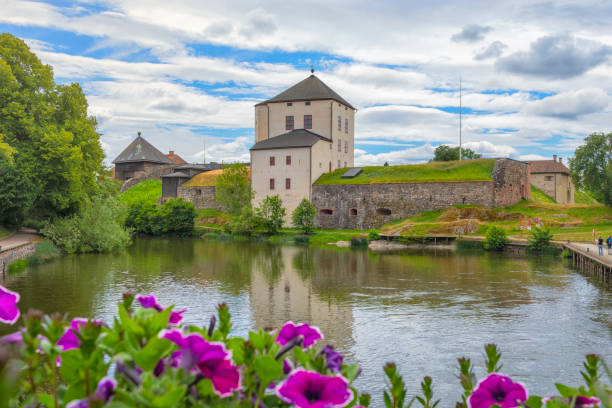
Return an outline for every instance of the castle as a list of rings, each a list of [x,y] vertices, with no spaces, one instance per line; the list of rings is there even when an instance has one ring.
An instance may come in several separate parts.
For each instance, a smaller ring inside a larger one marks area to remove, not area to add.
[[[258,206],[266,196],[279,195],[287,211],[286,223],[290,221],[292,212],[304,198],[311,200],[317,209],[316,225],[323,228],[344,228],[357,229],[378,227],[390,221],[408,217],[422,211],[440,210],[455,205],[479,205],[489,207],[509,206],[529,197],[532,178],[549,195],[559,202],[573,202],[573,187],[566,167],[559,161],[523,162],[505,158],[461,161],[458,166],[478,166],[480,177],[466,179],[448,178],[443,170],[430,179],[406,176],[410,171],[411,165],[383,167],[392,177],[375,178],[382,167],[354,168],[355,107],[313,74],[272,98],[255,105],[255,143],[250,149],[250,169],[251,185],[254,192],[253,205]],[[176,164],[139,136],[114,160],[120,180],[131,174],[139,180],[149,177],[163,178],[163,200],[177,196],[193,202],[197,208],[219,208],[214,197],[216,175],[221,173],[220,166]],[[206,177],[193,176],[215,169]],[[137,182],[131,179],[126,184]]]

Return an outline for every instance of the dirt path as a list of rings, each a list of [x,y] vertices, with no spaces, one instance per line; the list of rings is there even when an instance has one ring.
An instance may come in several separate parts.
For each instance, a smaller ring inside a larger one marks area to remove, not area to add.
[[[13,248],[29,243],[33,241],[36,242],[40,237],[34,233],[28,232],[19,231],[7,237],[0,240],[0,250],[5,250]]]

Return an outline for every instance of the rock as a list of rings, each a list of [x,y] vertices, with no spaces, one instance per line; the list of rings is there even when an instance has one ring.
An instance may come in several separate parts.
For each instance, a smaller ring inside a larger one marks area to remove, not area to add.
[[[339,241],[335,243],[336,246],[341,247],[350,247],[351,245],[349,241]]]

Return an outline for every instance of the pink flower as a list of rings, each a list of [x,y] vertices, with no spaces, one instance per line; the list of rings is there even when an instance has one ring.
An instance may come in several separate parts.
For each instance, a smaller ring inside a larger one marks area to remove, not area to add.
[[[19,302],[20,296],[18,293],[11,291],[0,285],[0,322],[8,324],[14,324],[20,316],[20,312],[16,304]]]
[[[231,353],[226,350],[224,343],[208,342],[199,333],[192,333],[185,336],[181,331],[174,329],[160,333],[160,337],[168,339],[177,345],[181,349],[172,353],[171,361],[178,361],[178,366],[190,372],[198,371],[205,377],[210,379],[212,383],[214,391],[222,398],[229,396],[241,388],[241,377],[238,368],[232,364],[231,357]]]
[[[15,332],[4,336],[0,339],[0,343],[6,344],[17,345],[19,346],[24,345],[23,336],[21,329],[20,331]]]
[[[140,303],[143,308],[152,308],[160,312],[166,309],[157,302],[155,295],[137,295],[136,300]],[[182,314],[186,311],[186,309],[178,311],[172,311],[169,318],[169,323],[176,325],[180,323],[183,318]]]
[[[294,324],[291,320],[283,325],[278,334],[276,340],[279,344],[284,345],[299,336],[303,336],[304,339],[302,345],[305,348],[311,346],[319,339],[323,338],[323,335],[317,327],[308,325],[308,323],[303,323],[299,325]]]
[[[525,389],[520,383],[512,381],[510,377],[493,373],[480,382],[477,389],[473,392],[469,398],[469,404],[470,408],[488,408],[496,403],[502,408],[511,408],[519,406],[519,403],[527,400],[527,393]]]
[[[289,404],[293,404],[298,408],[339,408],[344,407],[352,401],[353,395],[349,388],[347,380],[340,376],[327,376],[314,372],[302,370],[296,370],[275,390],[280,399]]]
[[[577,397],[572,397],[573,403],[574,408],[586,408],[593,407],[599,405],[601,401],[597,398],[593,397],[581,396],[575,396]],[[553,397],[549,398],[544,398],[542,401],[544,404],[549,401],[554,401],[556,398],[571,406],[571,401],[567,399],[558,397]]]

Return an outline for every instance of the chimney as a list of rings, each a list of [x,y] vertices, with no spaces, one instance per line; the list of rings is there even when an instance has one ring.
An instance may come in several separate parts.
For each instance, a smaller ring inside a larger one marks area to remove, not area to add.
[[[559,161],[558,159],[559,163],[563,164],[562,163],[562,157],[559,157]]]
[[[553,161],[557,162],[556,161],[557,159],[557,155],[553,155]]]

